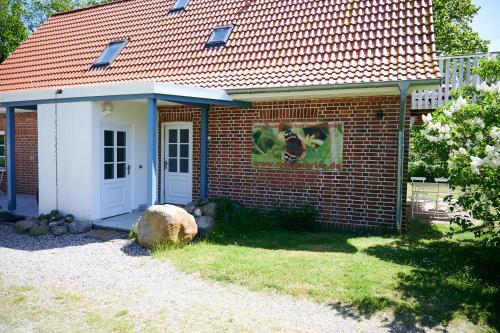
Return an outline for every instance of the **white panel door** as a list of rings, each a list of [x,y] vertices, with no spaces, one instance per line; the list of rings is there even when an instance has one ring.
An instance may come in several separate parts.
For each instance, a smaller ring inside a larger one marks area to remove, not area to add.
[[[184,205],[192,201],[192,123],[182,122],[184,123],[168,123],[164,124],[163,133],[163,141],[164,145],[163,149],[163,161],[164,201],[167,203]]]
[[[129,162],[130,148],[130,131],[128,127],[119,125],[103,124],[101,132],[102,133],[101,144],[101,176],[102,188],[101,197],[102,207],[101,218],[119,215],[130,212],[129,196],[130,186],[129,182],[130,178],[130,167]]]

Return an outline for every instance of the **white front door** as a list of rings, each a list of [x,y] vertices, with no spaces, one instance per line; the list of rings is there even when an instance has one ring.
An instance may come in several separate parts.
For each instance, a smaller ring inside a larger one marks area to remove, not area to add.
[[[129,156],[130,138],[130,131],[128,127],[120,125],[110,124],[103,124],[101,132],[101,167],[102,195],[101,199],[102,205],[101,219],[130,212],[129,195],[129,190],[130,186],[129,182],[130,176]]]
[[[163,127],[163,164],[164,200],[166,203],[179,204],[186,204],[192,201],[192,123],[188,122],[177,122],[175,123],[165,123]]]

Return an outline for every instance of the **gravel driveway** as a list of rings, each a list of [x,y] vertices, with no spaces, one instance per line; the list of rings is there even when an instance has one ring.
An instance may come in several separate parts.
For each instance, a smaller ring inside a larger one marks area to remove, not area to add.
[[[2,311],[0,315],[0,331],[16,332],[37,331],[102,331],[217,332],[222,331],[245,332],[370,332],[394,330],[396,327],[386,327],[379,317],[369,319],[344,316],[337,311],[310,301],[297,299],[289,296],[253,291],[237,286],[207,282],[194,275],[190,275],[180,272],[168,262],[163,262],[150,258],[145,250],[127,240],[121,239],[101,242],[78,235],[66,235],[58,237],[48,235],[37,238],[16,234],[11,226],[0,225],[0,295]]]

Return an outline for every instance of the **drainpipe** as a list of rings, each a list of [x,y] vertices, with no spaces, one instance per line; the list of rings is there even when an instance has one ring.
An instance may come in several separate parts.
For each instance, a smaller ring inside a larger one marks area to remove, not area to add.
[[[400,82],[398,86],[400,91],[400,112],[398,130],[398,152],[397,175],[397,190],[396,213],[396,221],[397,229],[401,234],[402,228],[402,217],[403,213],[402,209],[403,205],[402,199],[403,195],[403,186],[404,178],[403,180],[404,160],[405,132],[405,128],[406,110],[408,91],[410,86],[410,82]]]

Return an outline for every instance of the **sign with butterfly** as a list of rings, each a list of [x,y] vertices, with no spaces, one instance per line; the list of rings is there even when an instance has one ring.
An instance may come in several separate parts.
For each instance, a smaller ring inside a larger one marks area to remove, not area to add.
[[[288,123],[255,123],[253,127],[253,138],[252,161],[254,167],[263,168],[293,168],[323,170],[342,170],[343,164],[343,140],[344,128],[342,122],[292,122]]]

